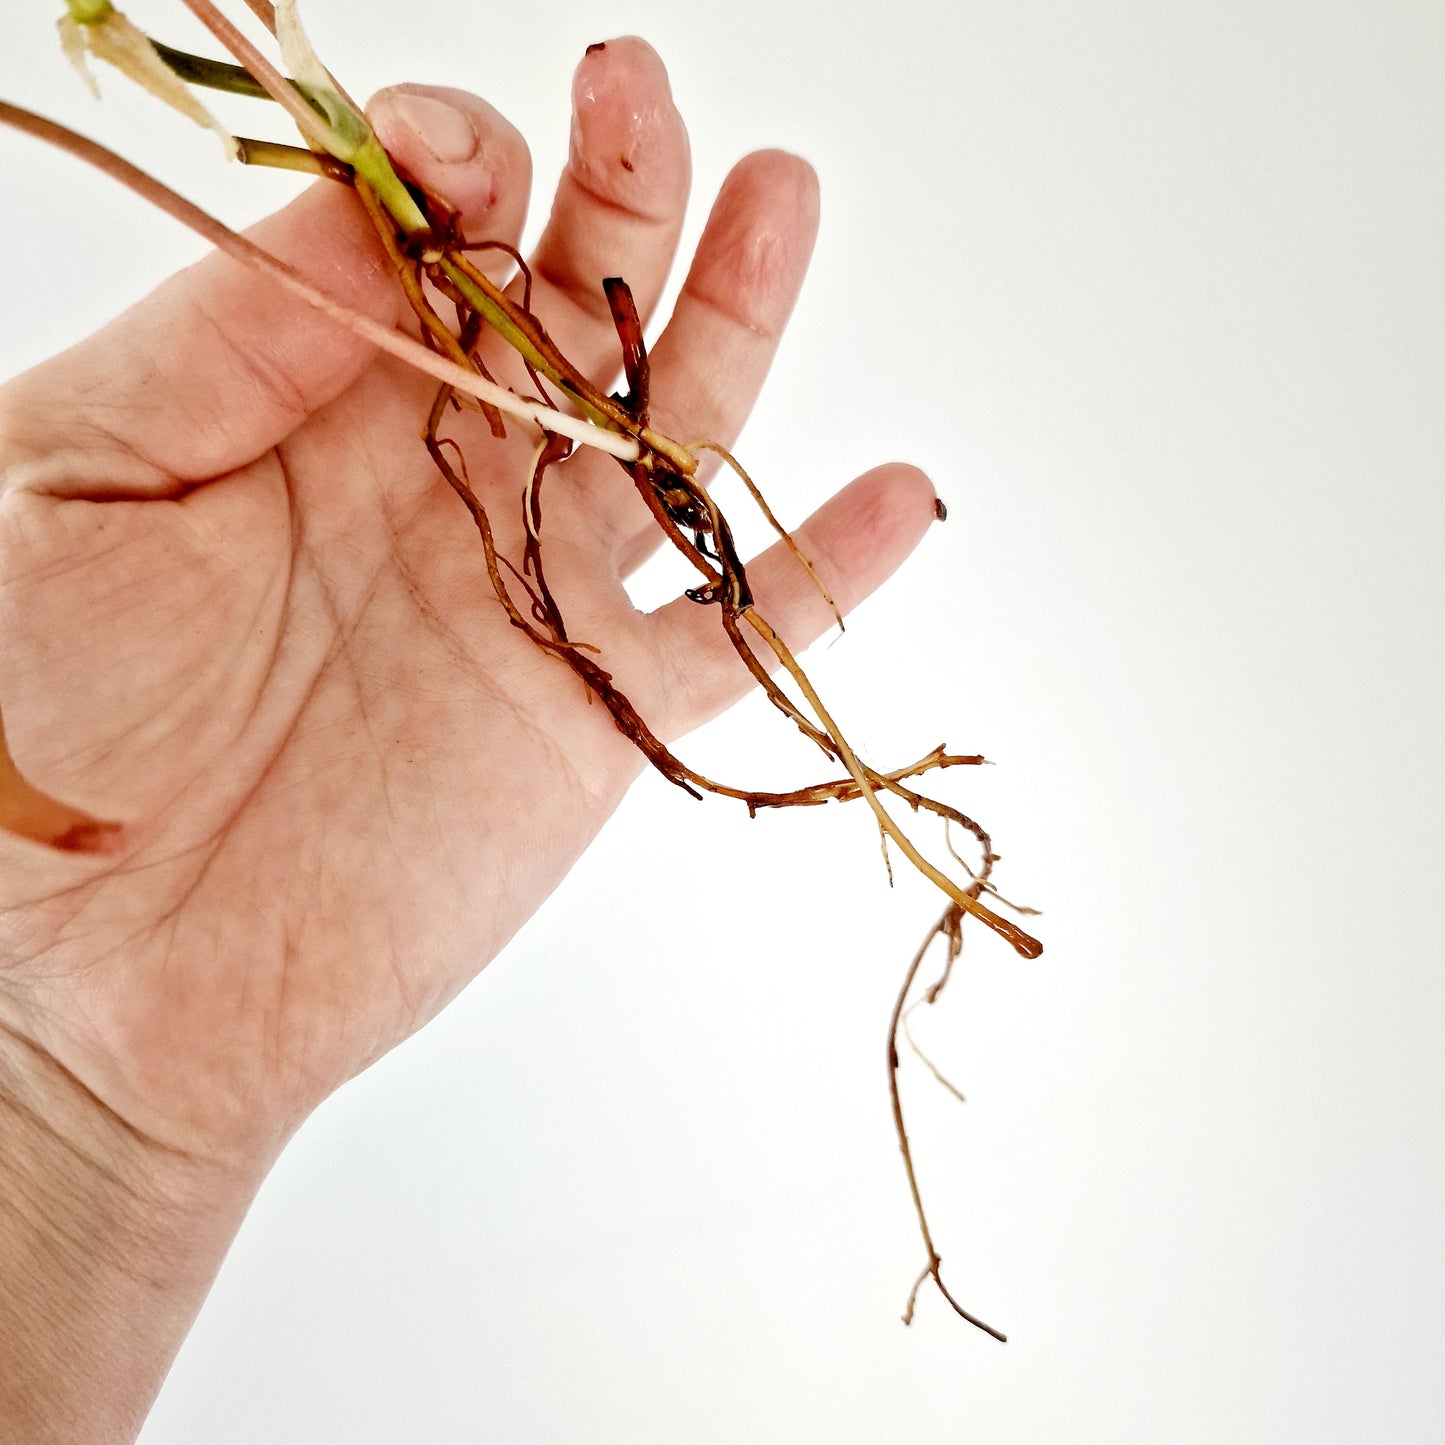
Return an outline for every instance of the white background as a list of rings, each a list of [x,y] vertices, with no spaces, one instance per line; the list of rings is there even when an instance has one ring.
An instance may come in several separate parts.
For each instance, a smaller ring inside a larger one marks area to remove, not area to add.
[[[911,1331],[897,1317],[921,1257],[887,1113],[883,1032],[896,981],[936,904],[905,879],[890,895],[866,816],[837,810],[755,821],[647,778],[559,894],[444,1017],[334,1098],[298,1137],[256,1204],[144,1435],[145,1445],[248,1442],[1065,1442],[1436,1442],[1445,1437],[1445,971],[1441,951],[1442,483],[1445,479],[1445,11],[1436,3],[964,3],[498,4],[311,0],[312,36],[350,90],[415,79],[474,87],[507,111],[532,140],[542,200],[565,155],[568,73],[587,42],[635,30],[663,52],[694,138],[699,212],[736,155],[764,143],[804,153],[821,172],[825,220],[813,277],[742,455],[792,520],[865,465],[901,455],[931,469],[953,516],[816,666],[841,718],[875,761],[897,763],[944,739],[999,765],[952,781],[950,796],[993,829],[1004,891],[1045,908],[1037,963],[976,934],[955,989],[917,1031],[971,1098],[961,1109],[905,1064],[922,1176],[958,1293],[1012,1339],[998,1346],[925,1297]],[[72,163],[0,136],[0,372],[8,374],[84,332],[197,251],[189,236]],[[295,189],[290,179],[220,168],[215,141],[106,81],[97,109],[51,48],[52,3],[5,7],[0,92],[98,133],[234,222],[257,216]],[[696,758],[739,781],[775,777],[773,719],[753,706],[692,741]],[[134,0],[130,13],[164,40],[194,40],[170,0]],[[678,880],[700,863],[722,880],[721,905]]]

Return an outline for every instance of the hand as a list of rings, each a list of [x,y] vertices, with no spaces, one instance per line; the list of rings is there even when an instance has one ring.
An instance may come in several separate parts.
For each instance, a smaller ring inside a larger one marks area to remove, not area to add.
[[[491,592],[475,530],[418,441],[434,385],[376,354],[227,259],[214,256],[172,281],[94,338],[0,391],[0,692],[15,758],[45,789],[126,824],[126,850],[115,860],[78,859],[3,840],[0,1022],[140,1137],[182,1155],[260,1170],[327,1093],[424,1023],[492,957],[559,881],[639,772],[640,758],[569,671],[511,628]],[[617,371],[618,349],[599,279],[626,277],[644,314],[655,304],[676,245],[688,183],[688,145],[659,61],[642,42],[624,39],[588,53],[576,74],[573,151],[536,256],[533,305],[569,357],[602,380]],[[672,319],[653,348],[654,417],[673,436],[732,438],[754,400],[803,276],[817,219],[815,179],[802,161],[768,152],[743,160],[724,184]],[[660,536],[617,464],[589,454],[548,475],[544,538],[549,574],[573,637],[589,643],[660,736],[677,737],[733,702],[750,685],[709,610],[681,599],[647,616],[633,610],[622,584]],[[470,237],[516,241],[526,208],[530,166],[522,138],[482,101],[454,92],[405,87],[378,97],[371,110],[382,139],[414,177],[459,208]],[[796,534],[845,608],[892,572],[933,518],[933,490],[918,473],[896,466],[873,471],[840,494]],[[405,304],[352,195],[322,182],[252,235],[370,315],[400,320]],[[504,552],[519,557],[520,487],[530,443],[517,425],[504,445],[466,414],[451,420]],[[776,548],[749,569],[763,611],[798,647],[826,626],[831,613],[794,560]]]
[[[492,593],[472,523],[423,450],[418,433],[435,389],[221,256],[177,277],[93,339],[0,390],[0,694],[13,755],[40,786],[125,826],[122,851],[110,858],[72,856],[0,835],[0,1435],[36,1440],[132,1439],[258,1183],[288,1136],[328,1092],[416,1029],[478,972],[554,887],[612,811],[642,762],[568,670],[513,630]],[[655,304],[677,240],[688,181],[687,143],[658,60],[640,41],[590,51],[576,75],[573,151],[535,258],[533,306],[571,359],[599,379],[617,371],[618,347],[599,284],[605,274],[626,277],[644,314]],[[652,350],[655,424],[676,436],[732,439],[761,385],[812,249],[815,181],[801,161],[768,152],[742,161],[723,187],[672,319]],[[622,581],[658,543],[657,530],[620,468],[589,454],[548,473],[544,531],[548,576],[574,639],[590,643],[660,737],[675,738],[727,706],[751,685],[708,609],[681,599],[648,616],[632,609]],[[418,182],[453,203],[472,237],[516,241],[527,204],[530,164],[521,137],[479,99],[405,86],[372,106],[381,139]],[[933,518],[931,485],[896,465],[860,478],[796,533],[843,608],[892,572]],[[252,235],[359,309],[394,324],[405,314],[395,280],[352,195],[322,182]],[[520,489],[530,441],[494,442],[474,414],[450,419],[505,553],[520,556]],[[824,629],[832,614],[794,559],[776,548],[749,568],[762,609],[796,648]]]

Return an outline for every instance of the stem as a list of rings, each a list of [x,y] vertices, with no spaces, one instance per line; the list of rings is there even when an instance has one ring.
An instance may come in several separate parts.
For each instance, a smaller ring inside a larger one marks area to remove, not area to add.
[[[289,1],[275,13],[275,31],[283,60],[321,119],[301,128],[304,137],[340,160],[352,165],[370,184],[408,233],[428,229],[427,218],[398,176],[359,105],[350,98],[320,60],[304,30],[293,0]]]
[[[169,68],[186,83],[257,99],[271,99],[270,94],[255,78],[250,71],[239,65],[199,56],[179,50],[152,39],[152,47]]]
[[[208,0],[183,0],[184,4],[234,57],[267,94],[287,111],[306,140],[320,149],[328,150],[327,124],[299,94],[291,82],[272,66],[262,53]]]
[[[329,155],[296,146],[236,136],[237,159],[244,164],[280,169],[323,177],[343,183],[352,183],[353,169]]]
[[[269,0],[244,0],[248,7],[261,22],[270,34],[275,35],[276,31],[276,20],[274,7]]]
[[[568,396],[597,424],[636,434],[637,428],[625,411],[567,363],[540,325],[512,302],[508,296],[464,257],[445,253],[433,267],[525,361],[567,392]]]
[[[442,290],[454,289],[532,368],[551,379],[595,423],[635,436],[644,450],[658,454],[682,475],[689,476],[697,469],[697,459],[682,445],[637,423],[628,412],[569,363],[534,316],[524,307],[520,307],[464,256],[450,249],[429,261],[429,272]]]
[[[360,112],[355,112],[365,129],[365,137],[359,146],[343,154],[333,150],[337,158],[352,165],[357,173],[363,176],[382,200],[391,216],[411,233],[428,226],[427,218],[393,168],[388,154]]]
[[[285,108],[309,146],[327,153],[364,175],[408,233],[427,229],[427,220],[398,176],[359,107],[330,84],[319,88],[301,85],[285,78],[209,0],[182,1],[239,62],[243,71],[270,97]],[[269,5],[255,13],[275,32],[275,12]]]
[[[522,398],[473,371],[440,357],[399,331],[360,314],[304,279],[298,272],[144,172],[97,143],[22,108],[0,101],[0,121],[45,141],[97,167],[249,268],[264,274],[354,334],[405,363],[512,416],[603,451],[625,462],[635,461],[639,454],[638,441]]]

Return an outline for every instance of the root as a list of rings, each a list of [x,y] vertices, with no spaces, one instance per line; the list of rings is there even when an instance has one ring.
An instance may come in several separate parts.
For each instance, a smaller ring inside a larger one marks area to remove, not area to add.
[[[775,516],[759,488],[731,452],[718,443],[707,440],[699,440],[688,443],[688,451],[707,450],[718,455],[743,483],[751,498],[775,533],[806,572],[832,611],[840,632],[847,631],[843,617],[831,593],[817,572],[811,561]]]
[[[924,958],[934,939],[941,936],[946,939],[947,953],[944,977],[924,996],[930,1003],[946,983],[950,970],[962,947],[962,909],[950,906],[927,935],[908,968],[894,1006],[888,1032],[888,1081],[894,1121],[909,1187],[926,1254],[926,1263],[912,1286],[901,1318],[905,1325],[911,1325],[919,1292],[925,1281],[931,1277],[940,1294],[960,1317],[1001,1342],[1006,1341],[1006,1336],[965,1309],[947,1287],[942,1277],[942,1260],[935,1246],[923,1203],[902,1108],[898,1079],[899,1060],[898,1037],[905,1014],[906,1002]],[[957,1090],[934,1071],[937,1078],[957,1095]]]
[[[967,1103],[966,1095],[946,1077],[919,1045],[913,1035],[910,1022],[911,1016],[919,1007],[929,1005],[935,1000],[926,993],[922,998],[916,1000],[905,1009],[900,1020],[903,1035],[911,1051],[924,1065],[938,1084],[961,1103]]]

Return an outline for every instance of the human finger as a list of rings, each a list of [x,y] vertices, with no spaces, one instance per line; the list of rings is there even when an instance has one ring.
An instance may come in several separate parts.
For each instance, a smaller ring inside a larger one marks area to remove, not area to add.
[[[166,497],[233,470],[265,452],[348,387],[376,355],[373,348],[230,257],[216,253],[175,276],[91,338],[8,384],[0,394],[10,484],[60,495],[97,497]],[[522,222],[530,164],[519,135],[485,104],[459,93],[410,88],[412,115],[423,99],[457,111],[457,120],[443,124],[441,108],[427,111],[425,134],[406,135],[406,105],[383,105],[384,139],[407,153],[414,176],[426,189],[457,198],[469,226],[486,227],[488,211],[515,236]],[[323,181],[248,232],[251,239],[352,308],[379,321],[396,322],[405,303],[368,221],[353,195],[337,184]],[[477,143],[465,158],[451,142],[468,127]]]
[[[529,262],[533,280],[531,306],[563,354],[584,373],[606,385],[619,368],[620,349],[601,281],[607,276],[625,279],[644,318],[654,308],[673,260],[690,186],[690,152],[685,128],[673,101],[666,71],[655,51],[640,38],[624,37],[590,47],[573,74],[570,156],[557,188],[549,220]],[[493,337],[483,349],[489,365],[504,354],[506,345]],[[511,288],[520,297],[520,281]]]
[[[847,613],[891,576],[937,518],[935,489],[924,473],[903,464],[888,464],[862,475],[812,515],[793,535],[843,613]],[[733,650],[713,608],[682,597],[663,606],[645,621],[643,642],[661,663],[646,691],[634,684],[635,702],[660,736],[671,740],[703,724],[748,693],[757,683]],[[780,541],[746,566],[757,609],[796,655],[836,622],[832,608],[792,552]],[[765,664],[776,666],[771,653],[764,653]]]

